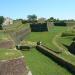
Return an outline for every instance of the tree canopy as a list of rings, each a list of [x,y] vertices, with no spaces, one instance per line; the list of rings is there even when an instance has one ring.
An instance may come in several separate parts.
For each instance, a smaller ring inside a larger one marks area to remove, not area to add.
[[[1,25],[4,21],[4,17],[2,16],[0,16],[0,23]]]
[[[2,16],[0,16],[0,29],[2,29],[2,24],[4,21],[4,17]]]
[[[27,17],[29,22],[33,22],[37,21],[37,17],[34,13],[33,15],[28,15]]]

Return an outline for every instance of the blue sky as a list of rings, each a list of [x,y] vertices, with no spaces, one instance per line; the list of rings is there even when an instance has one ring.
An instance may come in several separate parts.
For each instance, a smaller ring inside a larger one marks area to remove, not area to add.
[[[48,18],[53,16],[53,17],[61,19],[73,19],[71,18],[75,19],[75,0],[0,0],[0,16],[2,16],[9,17],[14,19],[19,18],[26,18],[27,16],[28,15],[35,14],[39,17],[43,17]]]

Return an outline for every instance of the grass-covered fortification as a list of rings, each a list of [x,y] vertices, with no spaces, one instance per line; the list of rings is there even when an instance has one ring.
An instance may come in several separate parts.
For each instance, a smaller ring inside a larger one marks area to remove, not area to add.
[[[64,44],[69,45],[71,44],[72,40],[74,37],[75,35],[73,34],[75,33],[71,34],[70,30],[68,33],[68,27],[64,26],[50,26],[48,27],[48,31],[40,32],[30,32],[30,34],[26,35],[21,38],[20,38],[22,34],[20,36],[20,34],[24,29],[29,28],[30,28],[29,23],[25,24],[27,23],[24,24],[16,22],[15,24],[14,22],[14,24],[10,26],[6,26],[5,29],[6,27],[6,31],[4,32],[0,32],[1,36],[0,34],[0,39],[3,40],[5,39],[5,36],[8,40],[12,40],[14,43],[16,48],[16,45],[20,44],[22,42],[28,41],[36,43],[39,41],[41,41],[43,45],[44,45],[49,48],[53,51],[57,52],[61,52],[58,55],[71,62],[74,64],[75,64],[75,56],[71,54],[68,50],[64,45]],[[24,51],[19,51],[15,50],[14,46],[12,49],[0,49],[0,60],[9,60],[14,59],[20,57],[22,57],[24,54],[25,58],[25,59],[27,63],[27,64],[32,72],[33,75],[50,75],[48,74],[55,75],[71,75],[71,73],[67,71],[67,70],[56,63],[51,59],[45,56],[39,52],[34,48],[30,49],[30,52],[28,49],[24,49]],[[15,32],[16,36],[13,35]],[[70,36],[68,36],[69,34]],[[72,36],[70,35],[74,35]],[[18,41],[19,39],[19,43]],[[25,42],[24,44],[26,44]],[[9,35],[10,34],[12,35]]]

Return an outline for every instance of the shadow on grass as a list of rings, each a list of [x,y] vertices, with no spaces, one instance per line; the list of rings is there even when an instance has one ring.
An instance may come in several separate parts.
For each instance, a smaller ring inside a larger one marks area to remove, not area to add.
[[[69,67],[72,67],[70,66],[64,62],[60,62],[62,61],[58,59],[48,52],[44,50],[40,49],[39,49],[36,47],[37,50],[46,56],[50,59],[51,59],[60,66],[67,70],[67,71],[73,75],[75,75],[75,71]],[[61,63],[62,63],[62,64],[61,65]]]
[[[63,44],[68,50],[71,54],[75,55],[75,42],[71,42],[73,43],[69,46],[68,46],[64,44]]]

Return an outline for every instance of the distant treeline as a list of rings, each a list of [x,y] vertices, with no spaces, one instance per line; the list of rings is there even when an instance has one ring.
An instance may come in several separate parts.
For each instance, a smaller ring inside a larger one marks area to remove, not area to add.
[[[75,20],[74,19],[62,20],[61,20],[57,18],[51,17],[47,19],[43,17],[39,18],[36,18],[38,17],[34,14],[32,15],[28,15],[26,20],[24,19],[17,19],[22,21],[22,23],[40,23],[53,22],[63,22],[61,23],[66,22],[75,22]]]
[[[67,24],[70,25],[74,24],[75,25],[74,23],[75,21],[74,19],[65,20],[61,20],[57,18],[51,17],[47,19],[43,17],[39,18],[36,18],[38,17],[34,14],[30,15],[29,16],[28,14],[27,19],[17,19],[13,21],[21,21],[23,23],[21,24],[30,23],[39,23],[43,24],[41,23],[53,22],[55,24],[53,25],[59,26],[57,25],[62,26],[66,26]],[[4,16],[0,16],[0,29],[2,29],[2,25],[5,19]]]
[[[40,18],[37,18],[37,16],[36,15],[29,15],[27,16],[27,19],[17,19],[17,20],[20,20],[22,23],[25,24],[25,23],[30,23],[30,24],[38,24],[41,23],[42,25],[43,23],[48,23],[50,25],[53,23],[53,25],[55,25],[55,26],[68,26],[69,25],[70,26],[70,25],[75,25],[75,20],[74,19],[69,19],[69,20],[61,20],[57,18],[57,19],[53,17],[51,17],[47,19],[43,17]],[[51,23],[51,22],[53,22]],[[48,22],[49,22],[49,23]],[[49,23],[50,23],[50,24]]]

